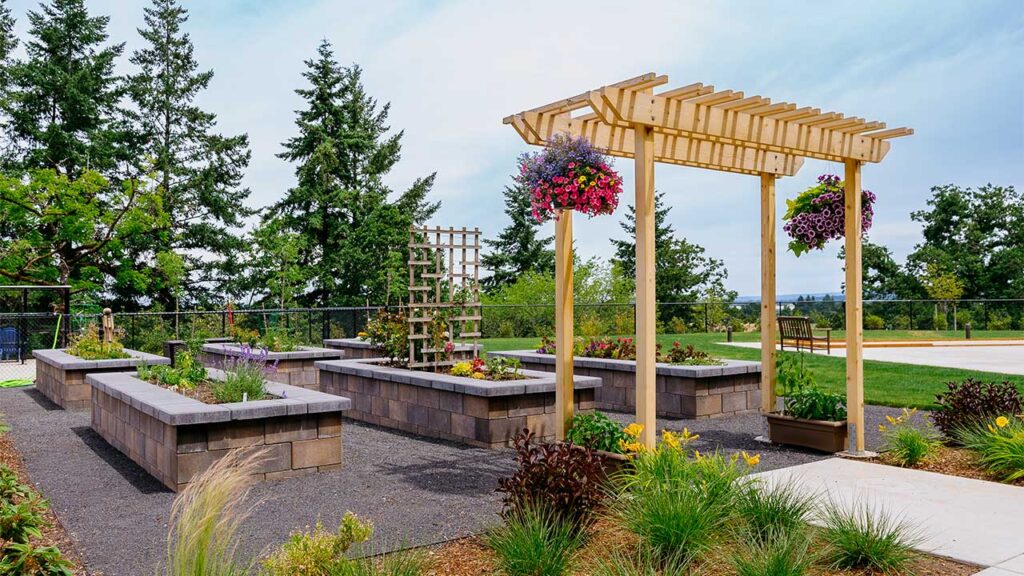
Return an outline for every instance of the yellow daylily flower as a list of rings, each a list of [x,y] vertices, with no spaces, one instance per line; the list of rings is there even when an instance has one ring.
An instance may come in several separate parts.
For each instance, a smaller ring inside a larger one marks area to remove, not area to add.
[[[684,428],[681,434],[681,439],[684,444],[688,444],[700,438],[699,434],[691,434],[687,427]]]
[[[644,429],[644,425],[637,423],[632,423],[624,428],[624,433],[629,436],[634,438],[638,438]]]
[[[748,467],[753,467],[759,464],[760,460],[760,454],[748,455],[744,450],[741,454]]]
[[[1000,428],[1002,428],[1006,427],[1009,423],[1009,419],[1005,416],[999,416],[995,421],[996,425]]]
[[[662,433],[662,443],[667,446],[673,449],[677,450],[681,448],[681,443],[679,438],[672,432],[668,430],[664,430]]]

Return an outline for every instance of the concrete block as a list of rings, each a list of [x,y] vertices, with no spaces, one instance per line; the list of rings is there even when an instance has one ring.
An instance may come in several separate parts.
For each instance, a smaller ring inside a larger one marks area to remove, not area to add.
[[[297,469],[315,466],[323,466],[341,463],[342,444],[340,438],[326,438],[313,440],[292,442],[292,468]]]

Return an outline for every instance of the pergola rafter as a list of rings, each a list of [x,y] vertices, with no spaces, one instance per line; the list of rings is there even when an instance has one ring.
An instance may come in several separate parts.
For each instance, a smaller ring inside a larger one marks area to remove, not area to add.
[[[796,175],[806,157],[843,163],[847,190],[845,212],[847,356],[847,396],[852,453],[863,452],[863,402],[861,221],[861,165],[883,161],[891,147],[890,139],[914,134],[910,128],[887,129],[884,123],[769,99],[696,83],[654,93],[654,89],[668,84],[668,76],[649,73],[505,117],[504,123],[512,126],[527,143],[544,146],[560,133],[583,137],[610,155],[635,160],[636,273],[637,421],[645,425],[642,441],[651,447],[655,440],[655,418],[654,163],[658,162],[759,176],[761,193],[762,335],[762,411],[772,411],[775,406],[776,311],[775,306],[775,182],[778,177]],[[572,212],[565,212],[556,222],[556,385],[557,435],[562,438],[572,413],[573,296],[572,291]]]

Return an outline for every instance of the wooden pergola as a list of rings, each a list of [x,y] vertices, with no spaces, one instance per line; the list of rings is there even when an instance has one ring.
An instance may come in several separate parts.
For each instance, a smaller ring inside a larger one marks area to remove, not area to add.
[[[842,163],[845,167],[846,347],[846,375],[851,453],[864,452],[861,206],[861,165],[867,162],[880,162],[890,150],[890,139],[913,134],[910,128],[887,129],[883,123],[754,96],[697,83],[654,93],[654,89],[668,83],[668,76],[649,73],[506,117],[503,123],[512,125],[526,143],[544,146],[557,134],[582,136],[610,155],[635,160],[636,268],[636,418],[644,427],[642,441],[650,448],[656,442],[656,381],[654,222],[654,163],[659,162],[756,176],[760,178],[761,228],[761,305],[762,411],[771,412],[775,408],[776,310],[776,263],[775,244],[776,178],[795,175],[807,157]],[[558,439],[562,439],[572,417],[573,371],[572,211],[565,211],[556,222],[556,402]]]

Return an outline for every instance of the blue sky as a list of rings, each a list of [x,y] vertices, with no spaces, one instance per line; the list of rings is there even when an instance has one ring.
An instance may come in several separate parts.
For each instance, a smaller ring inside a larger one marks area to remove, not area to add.
[[[924,207],[931,185],[1024,184],[1024,1],[868,1],[768,2],[734,1],[427,2],[251,1],[183,2],[191,12],[190,29],[200,64],[217,72],[201,103],[218,114],[224,133],[248,132],[254,156],[246,179],[255,205],[266,206],[282,196],[293,181],[293,168],[275,157],[283,140],[293,134],[300,72],[322,37],[331,40],[341,63],[359,62],[369,93],[392,104],[392,126],[405,130],[403,160],[387,181],[397,190],[406,187],[417,177],[437,170],[436,197],[444,202],[434,224],[481,227],[486,236],[496,234],[505,223],[501,191],[525,146],[513,130],[500,122],[505,115],[649,71],[670,75],[671,86],[699,82],[885,122],[915,128],[915,136],[895,140],[886,162],[864,168],[864,186],[879,195],[871,240],[889,246],[900,259],[918,242],[919,230],[908,214]],[[759,291],[758,179],[673,166],[658,166],[655,184],[672,206],[670,220],[677,232],[727,262],[730,288],[749,295]],[[785,252],[780,222],[779,293],[838,291],[843,279],[837,245],[798,259]],[[144,1],[93,0],[87,3],[95,14],[111,15],[111,38],[136,48]],[[575,222],[578,250],[585,256],[608,256],[611,237],[620,237],[619,215]],[[808,160],[798,176],[779,181],[779,208],[823,173],[842,173],[837,164]],[[24,31],[24,12],[37,2],[9,1]],[[624,204],[632,194],[631,162],[617,162],[627,182]]]

